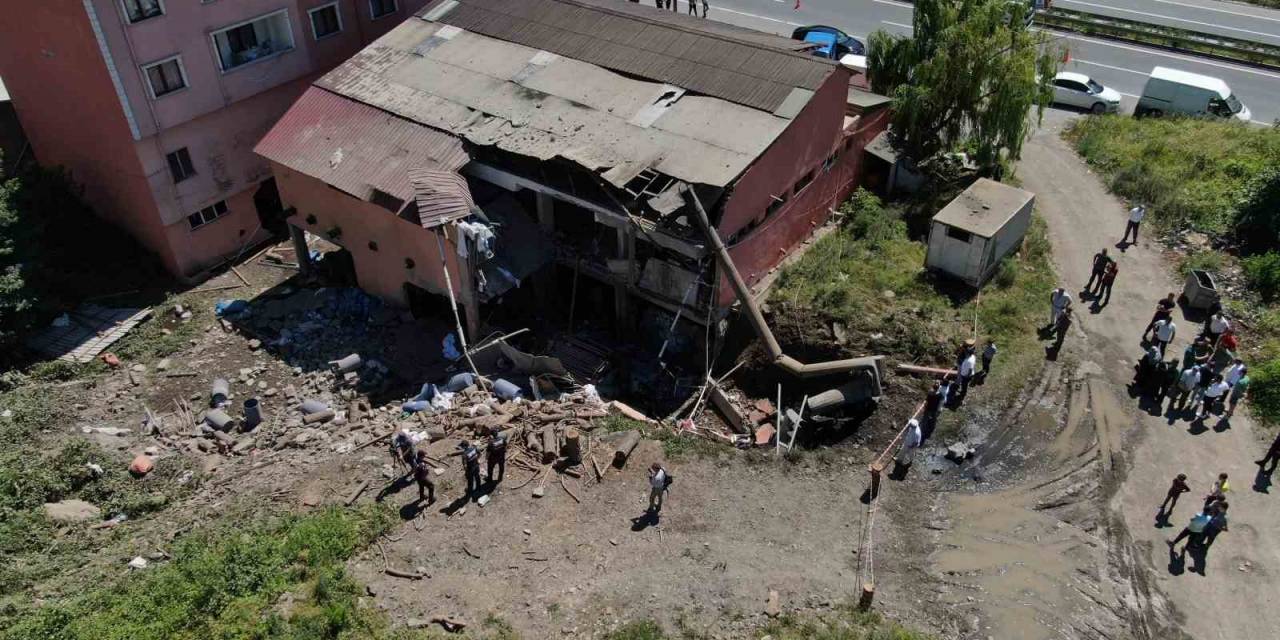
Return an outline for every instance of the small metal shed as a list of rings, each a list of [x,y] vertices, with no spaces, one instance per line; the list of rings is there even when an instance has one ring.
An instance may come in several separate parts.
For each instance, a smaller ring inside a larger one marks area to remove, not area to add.
[[[1018,249],[1030,225],[1035,194],[981,177],[933,217],[929,235],[926,267],[947,274],[975,287],[980,287],[995,271],[1003,258]]]

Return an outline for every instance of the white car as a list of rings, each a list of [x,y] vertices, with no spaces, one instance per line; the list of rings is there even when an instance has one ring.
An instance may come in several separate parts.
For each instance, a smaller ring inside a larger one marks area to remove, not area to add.
[[[1060,72],[1054,76],[1054,102],[1060,104],[1086,109],[1096,114],[1119,111],[1121,96],[1119,92],[1105,87],[1088,76],[1083,74],[1070,72]]]

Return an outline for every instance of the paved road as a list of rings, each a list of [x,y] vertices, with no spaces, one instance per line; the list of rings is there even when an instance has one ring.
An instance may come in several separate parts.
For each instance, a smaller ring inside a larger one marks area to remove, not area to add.
[[[1239,3],[1220,2],[1211,0],[1054,0],[1054,7],[1186,29],[1264,43],[1280,45],[1280,11]]]
[[[1125,95],[1126,108],[1131,110],[1152,67],[1160,65],[1222,78],[1252,111],[1254,120],[1267,125],[1280,117],[1280,73],[1095,38],[1064,34],[1054,36],[1055,41],[1069,49],[1071,62],[1065,68],[1088,74],[1105,85],[1113,87]],[[801,0],[801,10],[794,10],[794,0],[711,0],[710,18],[768,31],[788,34],[796,26],[807,24],[830,24],[861,38],[878,29],[904,34],[911,32],[912,5],[892,0]],[[1214,5],[1247,11],[1253,7],[1200,0],[1177,0],[1180,5]],[[1174,0],[1101,0],[1117,6],[1127,3],[1140,3],[1144,6],[1159,2],[1168,3]],[[1275,32],[1280,34],[1280,22],[1276,22]],[[1069,0],[1057,0],[1062,7]],[[1269,24],[1260,19],[1258,24]]]

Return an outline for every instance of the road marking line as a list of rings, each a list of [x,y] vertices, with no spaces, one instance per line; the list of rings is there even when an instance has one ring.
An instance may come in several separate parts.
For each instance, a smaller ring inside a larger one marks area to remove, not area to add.
[[[905,28],[909,30],[913,30],[913,25],[905,24],[900,23],[896,22],[881,20],[882,23],[898,27]]]
[[[1244,66],[1222,63],[1191,56],[1170,53],[1154,49],[1126,45],[1077,35],[1063,32],[1057,32],[1045,29],[1038,29],[1057,37],[1065,39],[1077,40],[1110,47],[1124,49],[1148,55],[1160,56],[1196,64],[1201,64],[1280,80],[1280,74],[1271,73],[1248,68]]]
[[[1280,39],[1280,34],[1255,31],[1189,19],[1117,7],[1078,0],[1058,0],[1064,4],[1076,4],[1091,7],[1099,8],[1151,17],[1160,18],[1192,24],[1245,33],[1258,36]]]
[[[1236,11],[1186,3],[1178,2],[1171,0],[1151,0],[1154,2],[1162,3],[1208,11],[1216,12],[1244,17],[1271,21],[1276,22],[1280,22],[1280,18],[1250,13]]]
[[[731,9],[720,6],[715,8],[715,10],[744,16],[761,20],[770,21],[797,27],[803,25],[799,23],[769,17]]]
[[[914,12],[914,5],[898,1],[888,0],[872,0],[873,2],[896,7],[901,9],[905,9]]]

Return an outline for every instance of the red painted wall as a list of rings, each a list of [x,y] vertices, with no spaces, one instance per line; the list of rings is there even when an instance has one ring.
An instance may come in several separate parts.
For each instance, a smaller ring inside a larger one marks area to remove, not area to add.
[[[370,293],[395,304],[407,305],[402,284],[409,282],[434,293],[448,296],[435,233],[396,216],[386,209],[343,193],[316,179],[276,163],[271,163],[285,207],[294,207],[297,213],[288,220],[292,225],[322,237],[335,225],[342,228],[341,238],[335,241],[352,254],[359,286]],[[457,251],[451,239],[446,239],[444,249],[455,293],[461,302],[464,295],[464,282],[459,275]],[[411,258],[415,264],[413,270],[405,267],[405,258]],[[316,224],[308,224],[305,218],[315,215]],[[370,241],[377,243],[376,252],[368,247]]]
[[[725,205],[718,232],[726,240],[758,219],[764,220],[729,246],[731,256],[747,284],[754,285],[829,218],[831,210],[847,197],[860,182],[865,145],[888,126],[888,109],[859,118],[850,131],[843,131],[849,75],[842,67],[832,74],[792,123],[774,143],[736,182]],[[791,194],[786,204],[769,216],[765,216],[773,195],[789,192],[801,177],[817,167],[818,172],[814,180],[797,193]],[[722,276],[718,299],[719,306],[730,305],[736,297],[726,275]],[[822,170],[822,165],[838,148],[840,156],[828,170]]]
[[[14,15],[0,22],[0,71],[38,162],[45,166],[62,166],[68,169],[76,182],[85,187],[84,197],[94,209],[122,226],[158,255],[169,270],[178,271],[177,263],[167,242],[145,172],[135,152],[134,141],[87,16],[80,2],[60,1],[24,4],[20,20]]]

